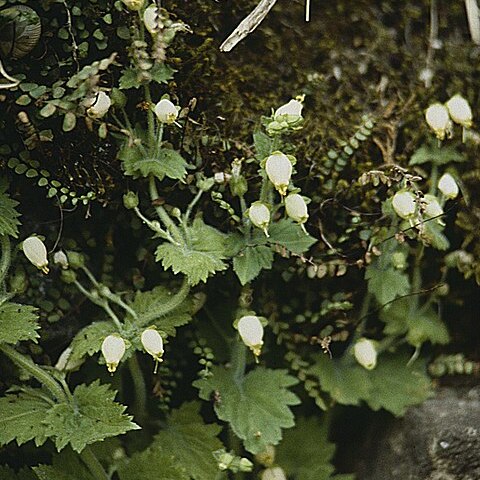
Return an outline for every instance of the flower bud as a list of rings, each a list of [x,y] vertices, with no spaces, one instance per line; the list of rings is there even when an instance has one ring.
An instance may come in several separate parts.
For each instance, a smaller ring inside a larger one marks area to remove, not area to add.
[[[54,368],[60,371],[66,371],[68,372],[76,370],[82,365],[84,361],[83,358],[74,360],[74,361],[70,360],[71,355],[73,351],[71,347],[67,347],[60,355]]]
[[[261,348],[263,344],[263,336],[264,330],[262,325],[258,317],[250,315],[248,316],[244,316],[238,321],[237,328],[241,338],[245,345],[251,349],[255,356],[259,356],[261,352]]]
[[[455,180],[451,174],[445,173],[440,179],[438,183],[438,187],[442,194],[448,199],[454,199],[458,196],[459,188]]]
[[[119,363],[121,359],[125,353],[126,347],[125,342],[121,336],[115,335],[108,335],[104,340],[102,344],[101,349],[103,355],[109,372],[111,373],[115,372]]]
[[[472,125],[472,112],[469,104],[467,100],[460,95],[456,94],[446,103],[451,119],[458,124],[459,124],[466,128],[470,128]]]
[[[133,11],[137,11],[141,9],[143,7],[144,3],[145,0],[122,0],[122,1],[129,10]]]
[[[139,199],[137,194],[131,191],[130,191],[123,195],[123,203],[126,209],[135,209],[139,204]]]
[[[162,123],[170,124],[174,123],[178,116],[178,111],[176,107],[170,100],[166,99],[161,99],[156,105],[154,110],[158,120]]]
[[[437,217],[441,216],[444,212],[437,198],[433,195],[428,194],[424,196],[425,209],[424,210],[425,215],[430,218]]]
[[[150,4],[146,9],[143,16],[143,20],[145,27],[149,32],[152,36],[156,34],[162,26],[160,17],[158,13],[158,8],[156,4]]]
[[[272,467],[263,471],[261,476],[261,480],[287,480],[285,473],[281,467]]]
[[[434,132],[438,139],[443,140],[445,137],[446,133],[450,131],[452,126],[451,121],[449,115],[449,111],[447,107],[441,104],[437,103],[430,106],[426,111],[425,115],[426,121],[429,126]]]
[[[375,368],[377,361],[377,352],[373,341],[366,338],[361,338],[355,343],[354,350],[354,354],[355,358],[359,364],[367,370],[371,370]]]
[[[266,172],[269,179],[274,185],[281,195],[286,195],[287,190],[293,170],[291,162],[287,156],[282,153],[276,153],[269,156],[266,162],[265,167]]]
[[[274,114],[274,120],[278,122],[286,121],[288,123],[298,123],[302,118],[302,113],[303,105],[299,100],[292,99],[287,103],[277,109]]]
[[[41,270],[46,274],[49,272],[47,255],[47,251],[45,245],[38,237],[32,236],[23,241],[22,248],[25,255],[30,262],[36,267]]]
[[[69,264],[68,259],[65,253],[66,252],[60,251],[55,252],[53,257],[54,263],[55,265],[59,265],[62,269],[67,269],[69,268]]]
[[[163,361],[161,358],[164,352],[163,345],[163,340],[159,332],[154,328],[148,328],[144,330],[141,336],[141,341],[144,348],[155,360],[157,362]]]
[[[91,118],[98,119],[103,117],[108,111],[111,105],[111,100],[109,96],[104,92],[100,91],[91,99],[87,100],[87,113]]]
[[[289,194],[285,199],[285,207],[287,215],[293,220],[297,222],[302,224],[306,222],[308,218],[308,212],[306,203],[302,196],[298,194]]]
[[[266,205],[259,201],[253,203],[250,207],[248,211],[248,215],[253,225],[263,230],[266,236],[269,237],[268,231],[267,231],[270,220],[270,211]]]
[[[394,196],[392,200],[392,205],[397,215],[404,219],[411,217],[416,211],[416,207],[415,196],[409,192],[404,191],[402,192],[397,192]]]

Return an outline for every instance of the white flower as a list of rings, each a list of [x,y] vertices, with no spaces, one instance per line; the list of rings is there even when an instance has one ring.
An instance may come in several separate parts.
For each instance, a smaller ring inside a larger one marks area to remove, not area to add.
[[[303,105],[300,101],[292,99],[287,103],[277,109],[274,114],[274,120],[278,122],[285,121],[289,123],[297,122],[302,119],[302,113]]]
[[[176,107],[170,100],[166,99],[161,99],[156,105],[154,110],[158,120],[162,123],[170,124],[174,123],[178,116],[178,111]]]
[[[430,106],[426,111],[425,115],[426,121],[429,126],[434,132],[437,137],[442,141],[445,137],[446,133],[450,131],[452,126],[451,121],[449,115],[449,111],[447,107],[439,103],[437,103]]]
[[[261,480],[287,480],[285,473],[281,467],[272,467],[263,471],[261,476]]]
[[[108,111],[112,103],[110,98],[104,91],[100,91],[92,98],[87,101],[87,113],[91,118],[98,119],[103,117]]]
[[[263,336],[264,330],[262,324],[257,316],[248,315],[250,316],[244,316],[238,321],[237,328],[241,338],[245,345],[250,348],[253,352],[255,356],[260,355],[262,344],[263,346]]]
[[[266,172],[269,179],[274,185],[281,195],[286,195],[287,190],[293,170],[291,162],[287,156],[282,153],[276,153],[269,156],[266,162],[265,167]]]
[[[455,122],[461,125],[466,128],[470,128],[472,125],[472,113],[471,108],[467,100],[460,95],[456,93],[446,104],[447,108],[451,118]]]
[[[150,4],[144,12],[143,16],[143,20],[145,27],[151,35],[155,35],[158,31],[161,26],[161,21],[160,17],[157,12],[158,8],[156,4]]]
[[[411,217],[415,213],[416,207],[415,197],[412,193],[404,191],[405,192],[397,192],[394,196],[392,200],[392,205],[397,215],[404,219]]]
[[[253,225],[263,230],[266,236],[269,237],[268,231],[267,231],[270,220],[270,211],[266,205],[259,201],[253,203],[248,210],[248,215]]]
[[[431,218],[440,216],[444,213],[443,209],[438,201],[438,199],[433,195],[428,194],[424,196],[425,208],[424,212],[426,216]]]
[[[54,368],[60,371],[73,371],[78,369],[84,362],[83,358],[77,359],[73,362],[70,358],[73,351],[71,347],[67,347],[60,355]]]
[[[122,0],[122,1],[126,6],[129,10],[133,11],[137,11],[141,9],[143,7],[144,3],[145,0]]]
[[[377,361],[377,352],[373,341],[366,338],[361,338],[355,343],[354,350],[354,354],[355,358],[360,365],[368,370],[371,370],[375,368]]]
[[[22,248],[25,255],[30,262],[36,267],[41,270],[46,274],[49,272],[47,254],[47,250],[43,242],[37,237],[32,236],[23,241]]]
[[[451,174],[445,173],[440,179],[438,183],[438,187],[441,192],[446,198],[450,199],[454,199],[458,196],[459,188],[455,180]]]
[[[306,222],[308,218],[308,211],[306,203],[302,196],[298,194],[289,194],[285,199],[285,207],[287,215],[293,220],[297,222],[302,224]]]
[[[53,257],[54,263],[54,264],[58,265],[63,269],[68,269],[69,267],[68,259],[66,255],[62,250],[55,252]]]
[[[121,336],[115,335],[108,335],[104,340],[102,344],[101,349],[103,355],[109,372],[111,373],[115,372],[119,363],[125,352],[126,348],[125,342]]]
[[[148,328],[144,330],[141,336],[141,341],[143,346],[148,353],[158,362],[162,362],[162,356],[164,352],[163,345],[163,340],[159,332],[154,328]]]

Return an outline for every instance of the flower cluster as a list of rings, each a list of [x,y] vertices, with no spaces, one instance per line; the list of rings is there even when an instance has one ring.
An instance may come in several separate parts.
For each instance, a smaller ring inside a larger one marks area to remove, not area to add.
[[[443,140],[445,136],[452,137],[453,125],[452,121],[467,129],[472,126],[473,115],[468,101],[460,95],[456,94],[445,103],[447,104],[436,103],[429,106],[425,114],[427,124],[433,131],[439,140]]]

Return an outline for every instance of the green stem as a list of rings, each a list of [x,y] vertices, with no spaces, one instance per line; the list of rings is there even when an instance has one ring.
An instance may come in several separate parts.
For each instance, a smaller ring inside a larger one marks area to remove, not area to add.
[[[93,452],[90,446],[86,446],[83,450],[80,455],[82,460],[88,468],[96,480],[109,480],[109,476],[108,476],[100,462]]]
[[[412,292],[417,292],[420,290],[422,282],[421,271],[421,263],[424,253],[425,248],[423,244],[418,244],[416,251],[415,260],[412,277]],[[415,308],[415,311],[418,307],[419,302],[419,298],[420,297],[416,296],[415,300],[412,304],[412,308]]]
[[[144,87],[145,98],[148,104],[149,104],[149,108],[147,112],[147,121],[149,138],[149,142],[151,142],[151,145],[155,145],[155,132],[154,113],[151,108],[153,104],[149,85],[147,83]]]
[[[146,386],[143,374],[140,367],[136,353],[135,353],[128,359],[128,364],[132,378],[134,386],[135,392],[135,405],[134,403],[135,418],[138,419],[139,423],[143,424],[147,416],[147,403]]]
[[[0,244],[2,253],[0,260],[0,286],[2,286],[4,282],[10,266],[11,258],[11,246],[9,236],[5,234],[0,236]]]
[[[172,243],[176,243],[168,232],[167,232],[160,227],[158,221],[156,225],[142,214],[138,207],[134,207],[134,211],[136,214],[148,227],[162,238],[171,242]]]
[[[160,219],[164,224],[167,229],[172,235],[175,240],[180,244],[184,244],[183,239],[179,229],[163,207],[164,206],[159,205],[155,205],[155,209]],[[151,200],[154,204],[159,198],[159,196],[156,184],[155,178],[152,174],[149,179],[149,188]]]
[[[186,276],[183,281],[182,285],[177,293],[167,302],[160,308],[158,308],[154,311],[148,313],[141,318],[141,324],[145,325],[170,312],[179,306],[184,301],[188,294],[190,290],[190,284],[189,286]]]
[[[240,385],[242,383],[245,373],[246,364],[247,348],[241,341],[235,340],[232,350],[232,361],[233,377],[236,383]]]
[[[184,226],[186,227],[192,211],[195,205],[197,204],[204,192],[204,191],[200,189],[197,193],[193,200],[190,203],[187,208],[184,218]]]
[[[66,395],[62,388],[53,377],[52,377],[39,366],[34,363],[30,358],[18,352],[10,346],[5,344],[0,344],[0,349],[5,355],[9,357],[11,361],[28,372],[37,380],[48,389],[57,400],[66,400]]]
[[[434,195],[436,194],[438,180],[439,172],[438,165],[434,164],[432,167],[430,178],[430,183],[429,194]]]

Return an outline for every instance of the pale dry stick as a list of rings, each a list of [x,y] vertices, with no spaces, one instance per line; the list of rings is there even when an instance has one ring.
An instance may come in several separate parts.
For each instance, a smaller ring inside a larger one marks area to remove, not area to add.
[[[259,4],[255,8],[237,27],[223,43],[220,47],[220,51],[225,52],[229,52],[241,41],[249,34],[255,30],[263,20],[278,0],[260,0]]]
[[[6,71],[0,59],[0,74],[7,80],[11,82],[12,83],[4,84],[0,84],[0,89],[8,89],[13,88],[19,85],[20,81],[10,76]]]
[[[305,21],[308,22],[310,21],[310,12],[311,0],[306,0],[305,17]]]
[[[480,45],[480,9],[478,5],[477,0],[465,0],[465,5],[467,17],[471,38],[476,45]]]

